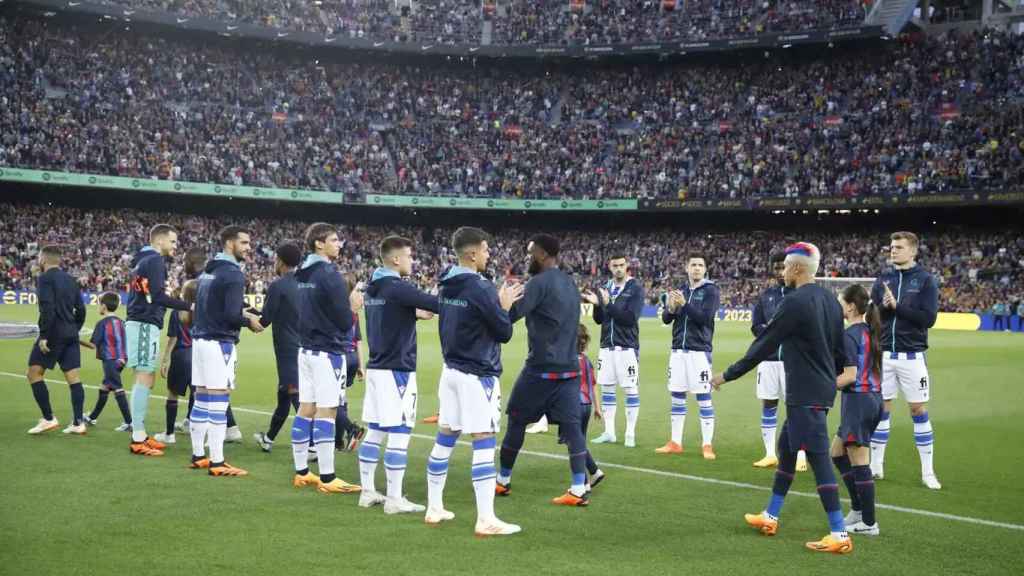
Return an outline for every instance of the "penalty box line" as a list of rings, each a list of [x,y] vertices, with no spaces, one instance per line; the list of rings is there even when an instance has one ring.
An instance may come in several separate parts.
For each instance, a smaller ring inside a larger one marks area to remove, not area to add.
[[[655,469],[645,468],[602,461],[600,465],[607,468],[629,471],[636,473],[751,490],[768,493],[772,488],[753,484]],[[1020,531],[1024,531],[1024,525],[995,521],[991,520],[880,503],[876,503],[876,508],[891,511],[984,526]],[[520,454],[555,460],[567,461],[569,456],[529,450],[520,450]],[[233,411],[264,416],[272,416],[271,412],[256,409],[233,406]],[[787,494],[818,499],[818,494],[791,490]],[[0,372],[0,375],[12,378],[25,378],[24,374]],[[435,436],[413,433],[412,437],[427,440],[434,440]],[[66,384],[63,380],[46,379],[47,383]],[[151,395],[152,399],[164,400],[167,396]],[[458,444],[472,446],[471,442],[459,440]],[[86,388],[99,389],[99,386],[85,385]]]

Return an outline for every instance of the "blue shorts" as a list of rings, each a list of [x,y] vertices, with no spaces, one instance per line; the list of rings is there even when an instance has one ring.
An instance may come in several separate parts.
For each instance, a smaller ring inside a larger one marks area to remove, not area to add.
[[[546,415],[550,423],[564,425],[580,423],[580,407],[579,376],[557,380],[545,379],[536,374],[524,370],[519,376],[514,386],[507,404],[506,412],[510,419],[524,424],[538,421],[541,417]]]
[[[356,374],[359,368],[360,368],[358,354],[355,352],[346,352],[346,369],[347,371],[346,388],[351,388],[354,383]]]
[[[102,385],[111,390],[118,390],[122,388],[121,373],[125,365],[118,360],[102,360],[102,364],[104,376]]]
[[[81,367],[81,360],[79,342],[76,337],[75,339],[53,340],[48,341],[49,353],[45,354],[39,349],[39,340],[37,339],[31,350],[29,360],[29,366],[40,366],[47,370],[53,369],[58,363],[62,371],[67,372]]]
[[[789,453],[795,453],[800,450],[814,454],[829,453],[831,448],[827,425],[828,407],[793,406],[787,405],[787,416],[782,428],[778,442],[778,449],[780,454]]]
[[[297,390],[299,382],[298,365],[298,348],[290,350],[274,349],[278,379],[278,388],[281,390]]]
[[[192,384],[192,348],[188,348],[176,349],[172,351],[170,363],[167,376],[167,389],[178,396],[185,396]]]
[[[846,445],[870,446],[870,439],[881,419],[883,408],[883,401],[880,393],[842,393],[841,422],[836,436]]]

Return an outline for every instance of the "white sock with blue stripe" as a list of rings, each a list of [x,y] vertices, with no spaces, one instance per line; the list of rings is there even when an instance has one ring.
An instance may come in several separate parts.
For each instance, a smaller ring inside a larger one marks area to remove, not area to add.
[[[334,464],[335,458],[335,423],[333,418],[315,418],[313,422],[313,442],[317,450],[317,461],[318,469],[321,481],[326,483],[334,480],[335,468]]]
[[[699,406],[702,437],[702,445],[711,445],[713,441],[715,424],[715,416],[710,393],[696,393]]]
[[[670,420],[671,424],[671,440],[682,447],[685,422],[687,414],[686,392],[670,392],[671,398]]]
[[[388,434],[387,445],[384,457],[384,463],[387,481],[387,498],[400,501],[403,496],[403,484],[407,463],[407,451],[410,440],[410,431],[397,431],[392,430]]]
[[[496,439],[492,436],[473,440],[473,448],[472,478],[476,500],[478,522],[494,519],[494,503],[496,483],[495,455]]]
[[[762,437],[764,445],[766,457],[771,458],[777,458],[776,447],[777,416],[778,410],[778,406],[762,407],[761,428]]]
[[[885,452],[889,438],[891,424],[890,413],[887,411],[883,411],[879,423],[876,428],[871,437],[871,462],[873,471],[877,473],[877,468],[884,465]]]
[[[933,429],[929,419],[928,412],[921,413],[923,414],[913,416],[915,442],[920,456],[922,476],[934,476],[933,459]]]
[[[434,510],[443,510],[443,493],[447,477],[450,457],[454,449],[459,433],[449,435],[438,432],[435,443],[428,458],[427,469],[428,495],[428,508]]]
[[[205,457],[206,453],[205,446],[205,442],[209,426],[208,401],[208,394],[196,392],[195,398],[189,421],[193,457],[200,458]]]
[[[616,384],[601,384],[602,396],[601,404],[602,408],[602,414],[605,426],[605,433],[613,437],[616,435],[617,389]]]
[[[308,470],[308,460],[309,444],[312,434],[313,420],[309,418],[296,415],[293,420],[291,435],[294,465],[296,472]]]
[[[229,403],[229,395],[225,393],[210,393],[208,399],[209,428],[207,432],[211,465],[224,463],[225,459],[223,450],[227,427],[227,411]]]
[[[374,425],[371,424],[364,439],[360,445],[359,454],[359,465],[362,490],[367,491],[375,492],[375,474],[378,462],[381,455],[381,446],[385,437],[385,433]]]
[[[625,435],[628,437],[635,437],[640,405],[639,389],[634,388],[626,390],[627,394],[625,399],[626,425]]]

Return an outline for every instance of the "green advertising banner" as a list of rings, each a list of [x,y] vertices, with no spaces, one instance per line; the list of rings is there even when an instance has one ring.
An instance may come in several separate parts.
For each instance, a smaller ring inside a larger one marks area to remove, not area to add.
[[[343,194],[334,192],[290,189],[269,188],[161,180],[45,171],[0,167],[0,181],[76,186],[178,194],[232,197],[335,204],[343,204]]]
[[[387,195],[368,194],[365,201],[369,205],[414,208],[439,208],[505,210],[558,211],[564,210],[587,211],[628,211],[637,210],[638,202],[634,199],[582,200],[532,199],[501,199]]]

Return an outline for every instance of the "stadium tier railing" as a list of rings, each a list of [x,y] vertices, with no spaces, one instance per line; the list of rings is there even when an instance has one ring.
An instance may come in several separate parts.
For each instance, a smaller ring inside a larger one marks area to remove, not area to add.
[[[343,193],[323,190],[291,189],[192,182],[146,178],[74,173],[0,166],[0,182],[121,190],[152,193],[328,204],[361,204],[370,206],[427,209],[505,210],[520,211],[758,211],[868,210],[881,208],[1024,204],[1024,190],[971,190],[933,194],[905,195],[770,197],[735,199],[692,199],[686,200],[644,199],[537,199],[367,194],[362,201],[346,200]]]

